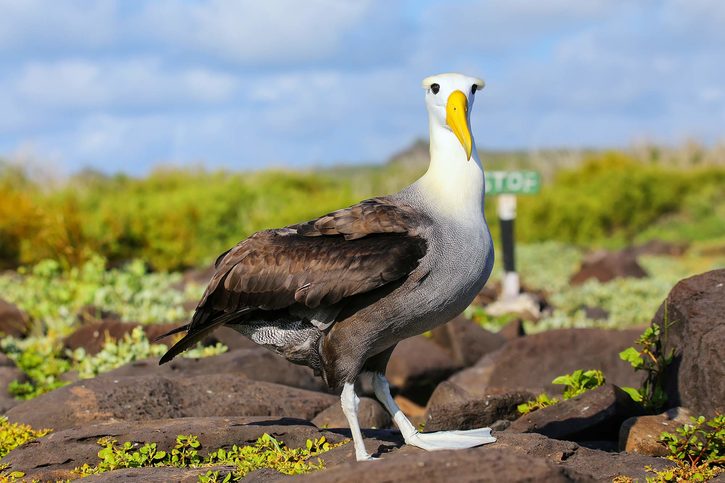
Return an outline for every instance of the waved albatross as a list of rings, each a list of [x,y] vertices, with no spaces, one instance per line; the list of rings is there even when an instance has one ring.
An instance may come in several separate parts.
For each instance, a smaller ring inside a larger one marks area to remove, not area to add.
[[[190,323],[165,335],[186,330],[186,335],[161,358],[162,365],[223,324],[291,361],[311,367],[332,388],[342,387],[341,404],[351,429],[357,460],[374,459],[366,452],[357,417],[359,399],[353,386],[358,377],[371,377],[375,395],[392,416],[406,443],[428,450],[468,448],[495,441],[489,429],[419,433],[394,402],[384,373],[397,342],[441,325],[463,311],[487,281],[494,263],[493,245],[484,214],[484,174],[470,130],[470,110],[477,90],[484,86],[483,80],[459,74],[442,74],[425,78],[423,84],[429,118],[431,159],[429,169],[419,180],[397,193],[360,202],[308,222],[255,233],[217,258],[215,271]]]

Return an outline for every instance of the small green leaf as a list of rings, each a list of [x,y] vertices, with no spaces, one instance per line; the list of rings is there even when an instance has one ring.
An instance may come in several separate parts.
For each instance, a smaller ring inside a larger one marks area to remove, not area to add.
[[[636,366],[642,363],[642,358],[640,352],[633,348],[634,347],[630,347],[620,352],[619,355],[620,359],[629,362],[632,366]]]
[[[621,387],[621,389],[625,392],[636,402],[641,402],[643,398],[642,399],[642,394],[637,389],[630,387]]]

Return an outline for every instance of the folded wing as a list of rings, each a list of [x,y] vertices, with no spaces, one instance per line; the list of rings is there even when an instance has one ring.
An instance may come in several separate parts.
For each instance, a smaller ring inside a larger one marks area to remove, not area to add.
[[[384,198],[375,198],[329,214],[309,222],[280,229],[258,232],[241,242],[217,259],[215,272],[198,306],[190,324],[184,327],[188,334],[161,359],[162,364],[201,339],[204,335],[218,326],[234,320],[256,310],[276,310],[300,306],[311,309],[343,303],[348,297],[371,291],[407,276],[415,269],[426,250],[426,243],[421,233],[429,223],[425,217],[406,205]]]

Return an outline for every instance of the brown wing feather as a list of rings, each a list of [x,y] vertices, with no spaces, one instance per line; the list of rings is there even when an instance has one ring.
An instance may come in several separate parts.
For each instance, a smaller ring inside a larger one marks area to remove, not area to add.
[[[198,339],[200,334],[217,326],[218,319],[251,307],[268,310],[282,309],[297,303],[311,308],[337,303],[346,297],[370,291],[406,276],[414,269],[425,253],[426,244],[420,233],[428,221],[412,208],[378,197],[329,214],[309,222],[280,229],[258,232],[241,242],[217,259],[215,272],[197,308],[188,330],[187,338]]]

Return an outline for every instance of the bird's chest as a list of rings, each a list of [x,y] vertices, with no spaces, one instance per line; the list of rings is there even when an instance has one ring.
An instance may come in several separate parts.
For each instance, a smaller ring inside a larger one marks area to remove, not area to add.
[[[429,250],[419,266],[421,272],[426,274],[415,291],[413,312],[420,321],[419,329],[428,330],[446,322],[460,313],[468,306],[487,281],[493,266],[493,250],[490,234],[485,223],[476,225],[459,227],[445,227],[429,241]]]

